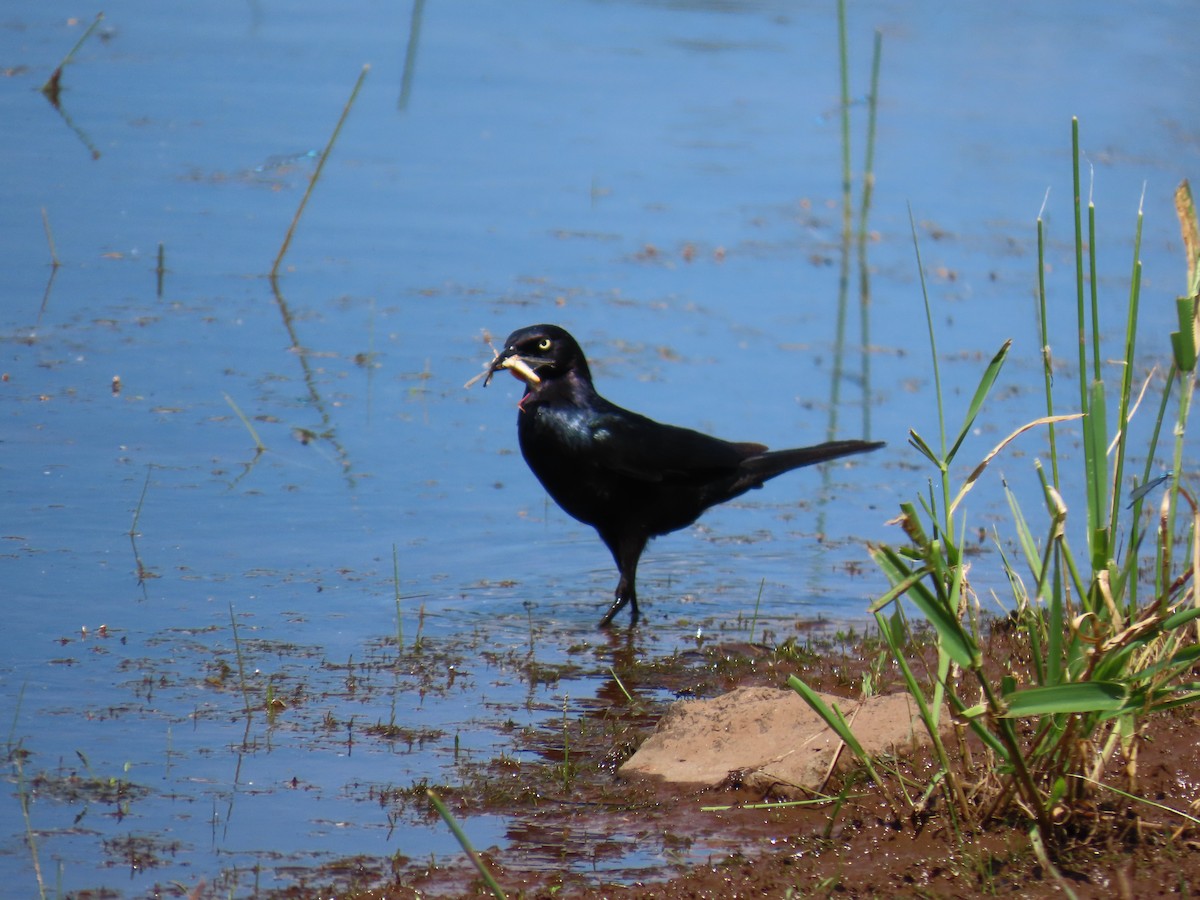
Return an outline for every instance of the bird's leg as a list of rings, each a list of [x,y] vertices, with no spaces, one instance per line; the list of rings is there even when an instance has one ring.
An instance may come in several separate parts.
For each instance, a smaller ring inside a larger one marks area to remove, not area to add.
[[[612,549],[620,574],[620,579],[616,589],[614,602],[599,623],[599,627],[608,627],[617,613],[627,605],[631,607],[631,627],[636,625],[640,617],[636,594],[636,573],[638,562],[648,539],[642,536],[624,537]]]
[[[615,600],[599,623],[599,627],[608,627],[616,614],[628,604],[631,605],[631,626],[636,625],[639,617],[639,612],[635,588],[622,573],[621,579],[615,592]]]

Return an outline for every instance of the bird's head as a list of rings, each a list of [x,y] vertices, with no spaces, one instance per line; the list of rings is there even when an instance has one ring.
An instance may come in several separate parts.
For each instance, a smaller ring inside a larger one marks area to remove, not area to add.
[[[555,325],[541,324],[521,328],[508,336],[503,349],[489,365],[484,382],[485,387],[494,374],[505,368],[526,384],[527,390],[535,390],[540,385],[571,374],[578,376],[589,382],[591,377],[584,354],[575,339],[565,330]]]

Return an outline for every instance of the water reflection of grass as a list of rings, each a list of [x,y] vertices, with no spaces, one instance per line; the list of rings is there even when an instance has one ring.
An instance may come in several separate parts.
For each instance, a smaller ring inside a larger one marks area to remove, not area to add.
[[[851,139],[851,98],[845,2],[838,2],[840,109],[842,162],[841,234],[837,310],[827,432],[827,439],[834,440],[839,431],[838,416],[842,405],[841,390],[843,383],[848,380],[844,362],[850,294],[852,258],[857,262],[859,321],[858,345],[860,358],[859,388],[861,392],[862,437],[867,440],[871,437],[870,320],[870,270],[867,252],[871,203],[875,179],[874,164],[880,69],[882,50],[882,33],[875,31],[869,89],[866,105],[867,115],[863,168],[860,178],[860,190],[855,224],[854,184]]]
[[[155,466],[151,463],[147,465],[146,477],[137,503],[134,512],[128,535],[130,539],[135,564],[138,586],[142,589],[143,600],[147,599],[146,588],[146,581],[159,577],[157,573],[147,567],[144,563],[140,553],[137,539],[140,535],[138,527]]]

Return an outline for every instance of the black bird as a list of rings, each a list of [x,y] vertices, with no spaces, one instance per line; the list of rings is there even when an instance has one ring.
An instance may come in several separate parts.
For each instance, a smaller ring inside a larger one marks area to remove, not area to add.
[[[486,368],[484,386],[502,369],[507,369],[526,384],[518,415],[518,441],[527,464],[556,503],[571,516],[594,527],[613,555],[620,577],[612,605],[599,623],[604,628],[627,603],[631,608],[631,625],[639,619],[635,581],[638,562],[649,539],[689,526],[708,508],[736,497],[789,470],[879,448],[883,443],[858,440],[833,441],[810,447],[773,451],[758,443],[729,442],[689,429],[663,424],[617,406],[597,394],[584,354],[572,335],[556,325],[539,324],[516,330],[506,339],[504,348]]]

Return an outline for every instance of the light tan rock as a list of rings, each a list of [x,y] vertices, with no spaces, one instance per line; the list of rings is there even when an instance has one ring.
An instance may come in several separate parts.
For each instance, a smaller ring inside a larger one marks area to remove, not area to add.
[[[713,699],[676,702],[661,719],[656,730],[618,770],[623,778],[656,777],[672,783],[717,786],[732,775],[745,785],[784,796],[798,796],[823,785],[841,749],[838,765],[855,764],[856,758],[798,694],[788,689],[742,688]],[[872,697],[862,702],[821,694],[827,705],[839,707],[865,750],[874,757],[886,752],[902,752],[928,739],[911,698],[906,693]]]

